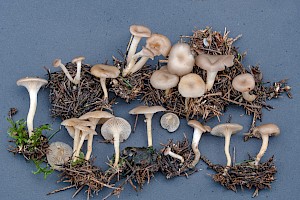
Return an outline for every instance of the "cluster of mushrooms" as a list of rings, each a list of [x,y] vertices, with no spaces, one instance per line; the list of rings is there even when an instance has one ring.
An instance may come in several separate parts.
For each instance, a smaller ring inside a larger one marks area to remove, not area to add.
[[[91,67],[90,73],[99,78],[100,83],[104,96],[104,100],[108,101],[107,79],[112,79],[117,82],[116,78],[120,76],[126,77],[140,70],[146,63],[149,58],[152,59],[156,56],[163,56],[167,58],[167,65],[153,72],[150,79],[150,83],[154,88],[165,91],[165,95],[169,95],[173,87],[178,87],[179,92],[185,99],[185,104],[186,110],[189,106],[189,99],[200,97],[212,89],[217,73],[234,65],[234,55],[215,55],[201,54],[195,57],[192,52],[189,45],[185,43],[178,43],[172,46],[170,40],[165,36],[161,34],[153,34],[148,27],[136,25],[131,25],[130,30],[132,35],[126,59],[127,63],[126,67],[122,70],[115,66],[101,64],[97,64]],[[96,125],[102,125],[100,133],[104,139],[113,143],[115,150],[114,162],[113,167],[117,169],[120,155],[119,144],[128,138],[131,132],[131,126],[126,119],[115,116],[108,112],[99,110],[86,113],[78,118],[72,118],[64,120],[61,124],[66,128],[70,136],[74,139],[73,144],[73,148],[66,144],[61,142],[52,143],[49,148],[50,150],[47,156],[48,162],[53,168],[59,170],[61,165],[69,159],[76,161],[80,156],[81,149],[86,139],[87,141],[87,151],[84,159],[89,160],[91,156],[94,136],[98,134],[96,131]],[[194,168],[200,160],[199,142],[203,133],[210,132],[213,136],[225,137],[225,145],[224,149],[227,160],[226,166],[231,167],[231,159],[229,151],[230,139],[232,135],[239,132],[243,129],[242,125],[231,123],[220,124],[212,128],[202,124],[196,120],[189,120],[188,125],[194,128],[193,138],[191,146],[195,156],[194,160],[189,167]],[[33,132],[33,121],[37,104],[37,96],[39,89],[47,83],[46,79],[26,77],[17,81],[17,85],[26,87],[30,96],[30,107],[27,119],[27,124],[30,137]],[[250,135],[262,139],[262,146],[253,164],[258,165],[267,148],[269,136],[277,136],[280,132],[279,127],[274,124],[265,124],[254,128]],[[247,73],[236,76],[233,80],[232,83],[234,89],[242,93],[244,99],[250,102],[255,100],[256,95],[248,93],[255,87],[255,81],[251,74]],[[138,106],[130,111],[129,114],[144,114],[146,119],[148,147],[153,147],[152,134],[152,118],[155,113],[167,111],[163,106]],[[74,79],[70,74],[65,66],[60,59],[56,59],[52,62],[54,67],[60,67],[76,90],[81,80],[81,65],[84,59],[83,55],[75,58],[71,62],[77,65],[77,72]],[[173,113],[167,113],[162,116],[160,121],[162,127],[170,132],[176,131],[180,121],[177,115]],[[195,65],[206,71],[206,83],[199,74],[191,73]],[[164,154],[177,158],[180,162],[184,162],[183,157],[172,152],[170,148],[166,148]],[[140,52],[136,52],[139,44],[142,38],[146,38],[146,43]],[[227,167],[223,172],[226,174]],[[204,40],[204,44],[208,42]]]

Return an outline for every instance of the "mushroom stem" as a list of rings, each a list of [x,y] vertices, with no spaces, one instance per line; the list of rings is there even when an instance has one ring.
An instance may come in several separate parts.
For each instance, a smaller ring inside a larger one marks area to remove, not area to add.
[[[93,140],[94,135],[93,134],[89,134],[88,137],[87,146],[87,150],[85,158],[87,160],[89,160],[92,152],[92,148]],[[94,130],[96,129],[96,125],[91,126],[90,128]]]
[[[147,133],[148,143],[148,147],[149,147],[153,146],[152,141],[152,120],[153,114],[145,114],[147,126]]]
[[[83,131],[82,132],[79,143],[78,144],[76,151],[74,154],[75,156],[74,157],[74,161],[76,161],[80,154],[80,151],[83,144],[86,136],[87,136],[87,133]]]
[[[108,98],[108,94],[106,84],[106,78],[100,78],[100,82],[104,95],[104,100],[107,100]]]
[[[30,101],[30,106],[29,111],[27,117],[27,125],[29,136],[30,138],[33,134],[33,120],[35,115],[37,104],[37,95],[38,91],[34,90],[29,90],[28,93],[29,91]]]
[[[129,48],[127,56],[127,62],[129,63],[136,52],[137,47],[141,39],[141,37],[135,36],[134,36],[131,42],[130,48]]]
[[[170,147],[167,147],[165,155],[168,155],[172,157],[180,160],[182,164],[184,162],[184,158],[181,156],[173,152],[172,152]]]
[[[218,72],[216,71],[207,71],[206,84],[206,91],[210,91],[212,89],[215,79],[216,76]]]
[[[74,80],[65,66],[65,65],[60,62],[59,65],[59,66],[63,71],[68,79],[73,83],[76,84]]]
[[[200,159],[200,154],[201,156],[198,146],[199,146],[199,142],[201,138],[202,134],[202,131],[197,128],[194,128],[194,130],[192,142],[192,149],[195,155],[195,157],[192,163],[191,162],[191,167],[195,167],[199,161]]]
[[[253,94],[252,95],[248,93],[250,92],[248,90],[247,92],[243,92],[242,94],[243,98],[249,102],[251,102],[255,100],[257,96]]]
[[[187,111],[189,107],[189,102],[190,98],[188,97],[186,97],[185,100],[185,110]]]
[[[130,72],[132,74],[138,71],[145,65],[149,58],[150,57],[142,57],[132,68]]]
[[[80,61],[78,61],[76,62],[77,66],[76,76],[74,78],[74,84],[79,84],[80,82],[81,76],[80,78],[81,72],[81,63],[83,62]]]
[[[114,137],[114,144],[115,154],[115,158],[114,165],[112,166],[117,167],[118,165],[120,154],[119,147],[120,141],[119,134],[115,134]]]
[[[122,74],[123,77],[126,77],[128,74],[133,73],[131,72],[133,67],[135,66],[136,62],[138,59],[139,58],[143,56],[142,49],[141,51],[137,53],[132,56],[131,57],[131,58],[126,67],[123,71]]]
[[[166,97],[169,96],[170,92],[171,92],[171,88],[165,90],[165,95]]]
[[[256,157],[255,162],[255,164],[257,167],[261,159],[266,151],[268,146],[269,137],[268,135],[264,135],[264,134],[261,136],[262,140],[262,145],[260,150]]]
[[[77,150],[80,137],[80,130],[76,128],[75,131],[74,139],[73,144],[73,159],[74,161],[78,159],[75,157],[75,155]]]
[[[231,165],[231,158],[229,150],[231,135],[232,134],[224,134],[225,136],[225,142],[224,151],[226,156],[227,162],[226,168],[224,170],[224,176],[228,170],[228,167],[232,166]]]

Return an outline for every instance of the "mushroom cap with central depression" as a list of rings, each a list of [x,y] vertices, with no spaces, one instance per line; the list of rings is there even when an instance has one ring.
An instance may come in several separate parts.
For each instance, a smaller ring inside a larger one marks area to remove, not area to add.
[[[255,86],[255,82],[254,78],[251,74],[247,73],[245,74],[241,74],[235,77],[232,82],[232,85],[234,89],[240,92],[247,92],[253,90]]]
[[[202,96],[205,92],[205,83],[202,78],[198,75],[193,73],[191,73],[182,77],[178,85],[178,90],[180,94],[184,97],[191,98],[196,98]]]
[[[120,71],[117,67],[108,65],[100,64],[95,64],[91,69],[91,74],[99,78],[117,78],[119,76],[120,72]]]
[[[157,70],[151,75],[150,82],[150,83],[155,89],[166,90],[174,87],[177,86],[177,85],[179,81],[179,77],[176,75],[171,74],[167,71],[161,70]]]

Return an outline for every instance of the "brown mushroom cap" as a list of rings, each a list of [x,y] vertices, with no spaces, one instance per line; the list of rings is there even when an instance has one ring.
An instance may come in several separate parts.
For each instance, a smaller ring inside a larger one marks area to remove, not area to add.
[[[48,163],[49,163],[52,168],[59,171],[62,169],[60,165],[62,165],[68,161],[72,155],[73,151],[71,147],[69,145],[62,142],[54,142],[53,144],[52,142],[48,148],[48,150],[49,150],[46,155]]]
[[[193,56],[189,45],[185,43],[178,43],[174,45],[173,46],[169,54],[168,65],[167,63],[168,70],[170,73],[175,74],[179,76],[182,76],[192,72],[195,61],[194,56]]]
[[[78,62],[78,61],[82,61],[86,59],[85,58],[84,56],[80,56],[73,58],[71,62],[74,64]]]
[[[171,43],[169,39],[165,36],[161,34],[152,34],[151,37],[147,38],[146,43],[146,47],[151,50],[154,54],[155,56],[162,55],[165,57],[169,54],[171,47]]]
[[[152,107],[144,106],[139,106],[129,111],[129,114],[153,114],[157,112],[166,111],[166,109],[161,106],[150,106]]]
[[[230,67],[234,65],[233,58],[234,60],[234,56],[232,55],[213,55],[205,54],[201,54],[197,56],[195,60],[197,66],[207,71],[221,71],[225,70],[225,66],[228,67]]]
[[[150,37],[151,35],[151,30],[148,28],[144,26],[140,25],[131,25],[130,28],[130,33],[135,36],[140,37]]]
[[[177,130],[180,124],[180,121],[177,115],[173,113],[167,113],[163,115],[160,120],[160,123],[162,127],[163,128],[168,130],[168,132],[173,132]]]
[[[205,84],[203,80],[199,75],[192,73],[191,73],[182,77],[178,85],[178,90],[180,94],[184,97],[194,98],[202,96],[205,92]]]
[[[235,134],[243,129],[243,126],[239,125],[240,124],[230,123],[223,123],[225,124],[220,124],[216,126],[212,129],[210,133],[215,136],[222,137],[226,136],[224,135],[228,130],[231,134]]]
[[[119,141],[122,142],[127,139],[130,135],[131,131],[131,127],[129,123],[125,119],[118,117],[113,117],[111,118],[105,122],[101,128],[101,133],[105,140],[107,140],[113,142],[114,136],[114,134],[119,134]]]
[[[151,75],[150,82],[150,83],[155,89],[166,90],[174,87],[177,86],[177,85],[179,81],[179,77],[176,75],[171,74],[166,71],[161,70],[157,70]]]
[[[235,77],[232,82],[232,85],[234,89],[240,92],[247,92],[253,90],[255,86],[255,82],[254,78],[251,74],[247,73],[245,74],[241,74]]]
[[[117,67],[113,66],[106,65],[102,64],[95,64],[91,69],[91,74],[97,77],[102,78],[117,78],[119,76],[120,72],[120,71]]]
[[[188,125],[194,128],[197,128],[203,132],[210,132],[211,130],[212,129],[208,126],[205,126],[200,123],[199,121],[195,120],[189,120],[188,123]]]
[[[268,123],[268,124],[261,125],[254,128],[253,132],[253,136],[258,137],[256,138],[261,138],[262,135],[276,136],[280,134],[280,129],[277,125],[272,123]]]
[[[52,63],[53,66],[55,67],[59,67],[61,63],[61,59],[55,59]]]
[[[105,111],[94,111],[86,113],[85,114],[79,117],[79,119],[85,119],[83,120],[94,119],[99,119],[98,124],[100,121],[100,124],[105,122],[106,121],[110,118],[114,117],[115,116],[110,113]]]

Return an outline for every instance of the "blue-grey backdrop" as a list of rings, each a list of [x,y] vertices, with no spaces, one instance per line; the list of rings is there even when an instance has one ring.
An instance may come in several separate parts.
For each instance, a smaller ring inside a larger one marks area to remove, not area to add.
[[[178,40],[180,34],[190,35],[194,29],[212,25],[214,30],[223,31],[226,26],[232,37],[243,34],[243,36],[236,44],[242,52],[246,50],[248,54],[244,62],[245,66],[260,64],[265,80],[274,81],[289,78],[289,82],[293,89],[294,99],[280,98],[269,103],[276,108],[269,112],[264,110],[263,123],[272,122],[280,126],[282,133],[278,138],[272,138],[264,160],[274,154],[278,168],[277,180],[272,184],[272,190],[260,192],[258,199],[299,199],[299,171],[297,167],[299,163],[299,86],[299,38],[300,18],[299,13],[300,1],[268,1],[264,0],[246,1],[189,0],[143,1],[79,1],[75,0],[61,1],[2,1],[0,8],[0,36],[1,78],[0,91],[1,97],[0,112],[1,116],[0,125],[0,164],[0,199],[22,200],[27,199],[71,199],[74,190],[70,190],[50,196],[45,194],[66,184],[56,184],[57,172],[44,181],[42,176],[30,173],[35,169],[33,163],[26,163],[22,157],[9,154],[6,150],[8,144],[6,115],[9,107],[16,107],[20,110],[15,119],[26,118],[29,105],[29,98],[25,88],[16,86],[16,81],[23,76],[45,76],[44,66],[51,68],[51,61],[59,56],[65,63],[78,55],[84,55],[88,64],[102,63],[107,60],[111,63],[111,55],[117,55],[117,50],[125,51],[130,35],[128,29],[131,24],[142,24],[150,27],[152,31],[164,34],[174,43]],[[206,169],[206,165],[201,162],[197,165],[200,171],[187,179],[182,177],[168,180],[159,174],[137,194],[129,185],[119,198],[123,199],[239,199],[250,198],[253,191],[247,191],[235,193],[227,190],[212,181],[207,174],[213,172]],[[205,135],[200,144],[200,150],[214,162],[225,163],[226,161],[223,151],[224,139]],[[161,114],[157,114],[153,119],[154,146],[160,148],[159,142],[166,142],[168,138],[182,139],[184,132],[191,140],[192,130],[183,119],[179,130],[175,133],[171,134],[160,128],[159,121]],[[39,102],[35,122],[35,126],[51,122],[54,130],[58,129],[60,120],[49,118],[48,90],[39,92]],[[246,159],[247,153],[256,154],[262,142],[254,139],[246,143],[242,141],[241,133],[232,138],[231,146],[236,148],[238,161]],[[121,147],[147,145],[144,123],[141,116],[136,131]],[[247,131],[252,118],[243,114],[243,109],[231,106],[220,122],[226,122],[229,113],[233,115],[232,122],[244,124],[243,133]],[[97,164],[104,167],[107,156],[113,154],[113,145],[94,142],[94,153],[97,157]],[[120,101],[114,108],[115,114],[127,118],[132,125],[135,117],[129,115],[128,111],[139,103],[126,104]],[[71,140],[64,129],[53,140],[66,142],[71,144]],[[110,190],[103,190],[97,198],[105,196]],[[82,199],[86,197],[83,191],[75,198]],[[218,124],[217,119],[207,123],[211,126]]]

